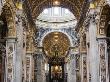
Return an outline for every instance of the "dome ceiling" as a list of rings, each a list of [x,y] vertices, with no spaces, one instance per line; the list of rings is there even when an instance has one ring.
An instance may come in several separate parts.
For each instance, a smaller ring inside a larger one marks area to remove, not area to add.
[[[66,52],[69,48],[70,44],[70,42],[67,36],[64,34],[60,32],[53,32],[51,33],[50,33],[46,36],[45,37],[43,41],[43,46],[45,51],[48,56],[53,56],[57,55],[61,57],[65,56]]]

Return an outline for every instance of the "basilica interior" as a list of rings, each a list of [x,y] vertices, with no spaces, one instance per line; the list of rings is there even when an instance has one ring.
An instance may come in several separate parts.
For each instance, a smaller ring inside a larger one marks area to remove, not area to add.
[[[0,0],[0,82],[110,82],[110,0]]]

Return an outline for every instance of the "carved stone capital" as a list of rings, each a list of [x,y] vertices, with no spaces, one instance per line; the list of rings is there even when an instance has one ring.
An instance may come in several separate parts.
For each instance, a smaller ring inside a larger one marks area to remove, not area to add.
[[[88,31],[88,28],[90,23],[97,24],[99,22],[100,16],[100,7],[99,7],[95,9],[90,9],[87,16],[86,20],[84,21],[84,25],[82,26],[86,27],[85,30]]]

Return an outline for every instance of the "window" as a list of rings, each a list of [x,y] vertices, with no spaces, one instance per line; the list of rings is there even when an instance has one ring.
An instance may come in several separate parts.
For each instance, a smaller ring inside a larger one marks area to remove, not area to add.
[[[73,19],[77,21],[73,13],[71,13],[68,9],[60,7],[51,7],[53,8],[48,8],[44,9],[42,13],[38,16],[37,20],[48,22],[50,23],[51,21],[51,23],[54,22],[59,22],[59,23],[63,22],[67,21],[66,22],[70,21],[70,23],[72,19],[73,21]],[[74,20],[73,22],[75,22]],[[54,27],[56,27],[55,25]],[[38,22],[37,21],[37,23],[38,23]]]
[[[60,11],[59,7],[54,7],[53,10],[53,14],[55,15],[59,15]]]

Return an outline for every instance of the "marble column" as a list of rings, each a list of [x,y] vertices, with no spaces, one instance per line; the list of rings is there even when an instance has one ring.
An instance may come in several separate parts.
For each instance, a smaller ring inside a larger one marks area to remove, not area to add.
[[[6,64],[6,67],[5,65],[6,69],[6,82],[16,82],[14,81],[15,79],[15,73],[16,69],[15,71],[16,59],[16,38],[10,38],[12,37],[6,39],[6,62],[5,60]]]
[[[100,68],[99,67],[100,74],[99,72],[100,78],[100,82],[109,82],[108,68],[108,60],[107,47],[107,42],[105,38],[99,38],[97,39],[98,41],[98,51],[100,62],[99,66]]]
[[[90,44],[89,51],[89,55],[90,61],[89,59],[90,63],[90,70],[91,78],[91,82],[99,82],[99,68],[98,70],[99,66],[99,63],[98,58],[99,60],[98,56],[98,52],[97,54],[98,50],[96,38],[97,31],[96,33],[97,26],[95,18],[96,18],[95,10],[93,9],[91,10],[90,11],[90,15],[89,28],[88,27],[89,31],[89,40]]]

